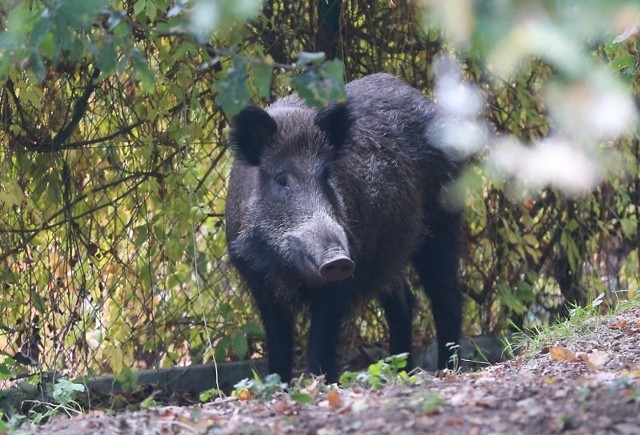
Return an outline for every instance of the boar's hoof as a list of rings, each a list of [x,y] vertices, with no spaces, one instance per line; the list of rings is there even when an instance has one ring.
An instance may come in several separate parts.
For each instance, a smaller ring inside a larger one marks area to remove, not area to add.
[[[330,282],[341,281],[351,276],[353,273],[355,267],[355,263],[347,256],[343,254],[336,254],[326,259],[320,267],[320,274],[323,279]]]

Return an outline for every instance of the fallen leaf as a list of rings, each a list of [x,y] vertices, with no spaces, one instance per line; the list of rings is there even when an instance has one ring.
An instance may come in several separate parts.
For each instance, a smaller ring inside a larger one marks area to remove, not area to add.
[[[252,396],[251,397],[251,392],[249,389],[245,388],[241,388],[241,389],[237,391],[237,394],[238,400],[242,401],[246,401],[251,400]]]
[[[576,361],[577,359],[576,354],[572,351],[564,347],[557,346],[553,346],[549,348],[549,352],[552,359],[558,361]]]
[[[274,403],[271,408],[275,413],[279,414],[283,414],[287,412],[291,407],[289,403],[286,399],[282,399],[284,400],[279,400]]]
[[[449,426],[460,425],[464,424],[464,420],[460,417],[453,417],[445,422],[445,424]]]
[[[609,361],[611,357],[607,352],[599,350],[595,350],[587,355],[586,363],[588,368],[592,370],[595,370],[601,367]]]
[[[620,320],[610,325],[611,328],[614,329],[623,329],[627,327],[628,326],[628,322],[625,320]]]
[[[359,399],[353,402],[352,408],[353,412],[357,413],[365,410],[369,408],[369,404],[368,406],[366,399]]]
[[[342,400],[340,394],[337,390],[330,390],[327,394],[327,399],[330,407],[337,408],[341,406],[342,404]]]

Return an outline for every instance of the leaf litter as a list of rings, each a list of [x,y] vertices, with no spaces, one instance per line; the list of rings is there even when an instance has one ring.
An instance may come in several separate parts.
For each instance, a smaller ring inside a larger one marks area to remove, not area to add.
[[[520,356],[477,372],[438,377],[426,372],[418,372],[414,383],[400,382],[386,386],[376,391],[358,386],[347,388],[332,387],[323,389],[313,384],[300,392],[299,400],[293,400],[295,396],[280,392],[263,401],[247,396],[219,398],[210,403],[187,406],[166,406],[117,413],[96,410],[71,418],[59,416],[42,426],[23,425],[16,433],[67,434],[309,434],[327,435],[349,433],[356,434],[550,434],[555,433],[640,435],[640,306],[610,316],[598,317],[590,327],[564,340],[552,343],[540,353],[531,357]]]

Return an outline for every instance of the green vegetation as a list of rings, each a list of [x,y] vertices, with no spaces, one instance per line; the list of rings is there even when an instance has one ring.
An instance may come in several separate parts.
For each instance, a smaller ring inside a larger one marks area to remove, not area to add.
[[[507,340],[505,348],[524,351],[525,358],[537,355],[545,348],[555,343],[567,341],[591,331],[597,331],[601,326],[601,306],[604,295],[602,294],[583,307],[575,306],[571,308],[569,317],[552,325],[519,332],[514,335],[511,340]],[[613,315],[624,310],[640,309],[640,298],[636,294],[634,298],[620,302],[609,309],[608,313]]]
[[[637,6],[633,1],[440,2],[232,0],[7,0],[0,5],[0,383],[6,387],[25,377],[31,384],[41,371],[57,371],[72,378],[110,373],[127,377],[132,370],[261,357],[264,335],[253,307],[227,261],[223,216],[230,157],[225,141],[230,117],[248,102],[261,105],[295,90],[316,106],[344,98],[342,83],[379,70],[394,73],[439,101],[462,123],[453,123],[470,164],[448,200],[465,207],[466,256],[461,272],[466,294],[465,330],[469,335],[524,331],[552,324],[602,294],[600,310],[640,292],[640,140],[637,135],[638,57]],[[351,335],[368,340],[382,340],[386,328],[377,305],[366,307]],[[363,382],[375,388],[399,376],[395,362],[378,363]],[[414,325],[421,338],[434,330],[429,310],[420,309]],[[445,61],[453,53],[460,63]]]
[[[283,393],[287,387],[287,383],[283,383],[278,374],[270,374],[265,377],[264,380],[259,377],[257,373],[254,373],[254,379],[244,379],[242,380],[234,386],[234,394],[241,400],[247,400],[251,399],[266,400],[271,398],[278,393]]]
[[[25,398],[20,403],[20,413],[11,407],[11,402],[2,399],[2,408],[0,412],[0,430],[7,431],[18,426],[23,422],[27,420],[35,424],[40,424],[59,414],[64,414],[71,417],[81,414],[86,411],[76,400],[78,395],[85,392],[84,385],[73,382],[65,378],[59,378],[51,382],[41,382],[36,385],[26,382],[21,383],[13,394],[18,395]]]
[[[416,377],[410,375],[404,370],[407,365],[407,354],[401,354],[397,355],[393,355],[370,365],[366,371],[356,372],[347,371],[340,376],[339,383],[345,387],[352,387],[356,385],[375,390],[378,390],[389,384],[400,383],[414,383],[417,381]]]

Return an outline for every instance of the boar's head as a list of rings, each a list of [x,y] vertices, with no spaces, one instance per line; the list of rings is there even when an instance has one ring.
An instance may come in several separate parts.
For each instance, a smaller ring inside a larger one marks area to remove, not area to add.
[[[229,235],[231,258],[253,271],[259,270],[271,278],[278,274],[291,275],[307,286],[317,286],[346,279],[353,274],[355,264],[350,255],[349,232],[345,224],[344,202],[340,190],[339,158],[348,144],[351,122],[347,104],[336,104],[319,111],[300,104],[270,106],[266,111],[255,107],[247,107],[236,116],[231,136],[235,156],[234,169],[240,175],[232,177],[231,183],[246,183],[241,187],[230,186],[230,194],[241,191],[240,198],[227,198],[229,211],[229,201],[243,202],[235,205],[233,213],[227,213],[228,219],[239,219],[237,234]]]

